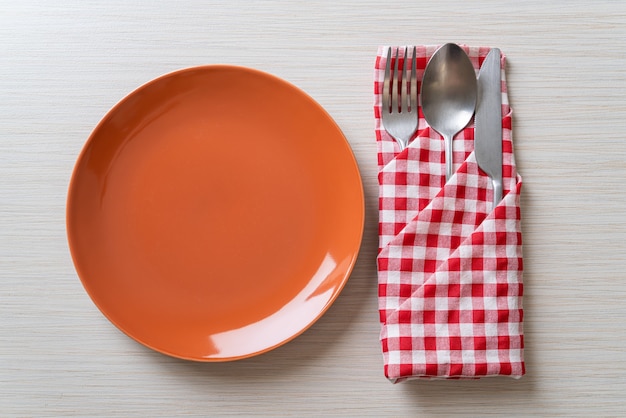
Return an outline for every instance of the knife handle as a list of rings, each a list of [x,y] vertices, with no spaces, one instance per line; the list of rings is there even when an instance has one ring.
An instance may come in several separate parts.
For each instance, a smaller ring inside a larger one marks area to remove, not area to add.
[[[503,189],[502,180],[500,179],[492,178],[493,194],[493,206],[492,211],[496,207],[501,200],[502,199]]]

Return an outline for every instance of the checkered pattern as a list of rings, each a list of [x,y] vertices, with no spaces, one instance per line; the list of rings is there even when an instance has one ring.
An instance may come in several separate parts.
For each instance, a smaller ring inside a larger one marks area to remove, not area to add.
[[[375,113],[379,174],[379,241],[378,268],[381,335],[385,375],[393,382],[414,378],[473,378],[498,375],[521,377],[524,373],[523,351],[522,272],[523,268],[520,205],[521,178],[516,171],[511,138],[511,110],[508,104],[505,76],[502,70],[504,198],[495,209],[491,211],[492,191],[489,178],[478,168],[473,151],[474,128],[472,123],[454,138],[453,147],[455,175],[445,184],[445,165],[443,143],[440,135],[429,128],[420,109],[419,130],[407,149],[400,152],[395,140],[384,131],[381,120],[381,95],[387,47],[380,47],[375,66]],[[427,61],[437,47],[417,47],[418,81],[422,77]],[[475,67],[479,68],[490,48],[464,47]]]

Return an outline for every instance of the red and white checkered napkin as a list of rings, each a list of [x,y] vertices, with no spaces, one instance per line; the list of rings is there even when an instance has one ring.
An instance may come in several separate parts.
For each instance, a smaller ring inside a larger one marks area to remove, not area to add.
[[[502,70],[504,197],[495,210],[491,211],[492,193],[489,177],[478,168],[473,151],[473,122],[453,139],[455,175],[445,184],[444,145],[440,135],[428,127],[420,108],[419,131],[406,150],[400,152],[395,140],[384,131],[381,121],[381,95],[387,47],[380,47],[375,66],[375,112],[379,173],[379,240],[378,268],[381,335],[385,375],[393,382],[414,378],[472,378],[501,375],[520,377],[525,373],[523,358],[522,265],[522,239],[520,221],[520,192],[522,181],[516,170],[511,139],[511,110],[508,104],[505,76]],[[420,80],[428,59],[437,48],[433,47],[417,47],[418,80]],[[489,51],[489,48],[465,48],[477,70]]]

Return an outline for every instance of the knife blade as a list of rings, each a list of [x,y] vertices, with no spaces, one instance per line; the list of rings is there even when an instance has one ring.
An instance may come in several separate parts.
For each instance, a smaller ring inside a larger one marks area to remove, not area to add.
[[[493,209],[502,198],[503,181],[502,176],[502,107],[501,85],[500,52],[499,48],[492,48],[485,59],[480,69],[478,77],[478,99],[475,120],[475,131],[474,146],[475,154],[479,167],[490,177],[493,189]]]

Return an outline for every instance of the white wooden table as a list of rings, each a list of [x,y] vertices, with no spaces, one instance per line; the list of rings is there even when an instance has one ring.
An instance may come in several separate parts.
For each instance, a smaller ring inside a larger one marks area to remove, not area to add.
[[[54,2],[24,0],[0,3],[0,416],[284,416],[450,416],[518,415],[617,416],[626,414],[626,192],[626,2],[613,1],[413,1],[333,0],[287,1],[182,0],[178,2],[66,0]],[[159,75],[184,67],[212,63],[238,64],[265,70],[300,86],[324,106],[341,126],[358,159],[366,192],[366,228],[358,265],[338,301],[317,324],[297,339],[270,353],[234,363],[200,364],[173,359],[151,351],[127,338],[105,319],[85,293],[72,265],[65,235],[65,202],[71,170],[86,138],[107,110],[131,90]],[[525,311],[527,376],[518,381],[496,378],[477,381],[422,381],[392,385],[383,378],[378,332],[376,291],[377,211],[376,160],[372,110],[373,62],[378,45],[435,44],[449,42],[500,47],[508,56],[509,97],[514,110],[514,139],[518,167],[525,180],[522,204],[525,247]]]

